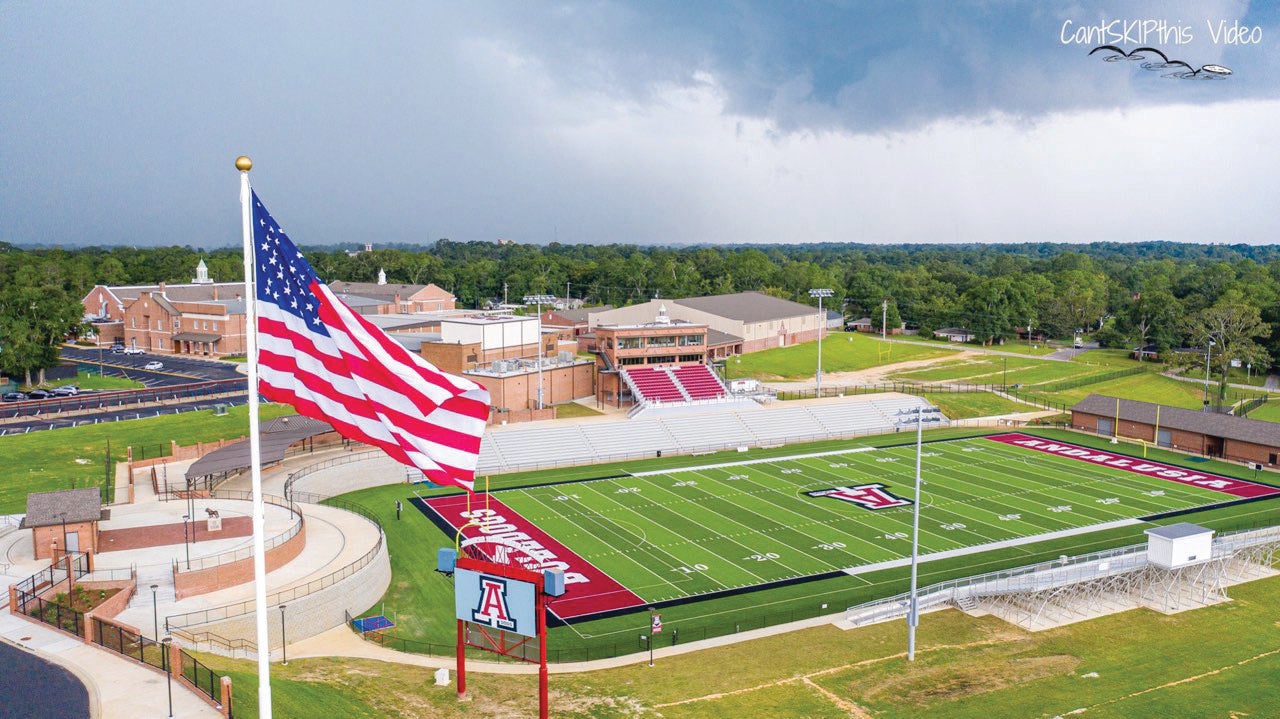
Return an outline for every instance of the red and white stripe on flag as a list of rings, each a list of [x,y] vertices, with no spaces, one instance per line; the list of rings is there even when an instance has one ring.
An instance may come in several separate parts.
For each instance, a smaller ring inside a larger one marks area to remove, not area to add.
[[[349,308],[315,274],[309,264],[266,211],[255,192],[253,203],[259,350],[259,390],[265,398],[293,405],[303,415],[330,423],[342,436],[381,448],[397,461],[418,468],[430,482],[472,489],[481,439],[490,411],[489,391],[473,381],[443,372],[389,337],[385,332]]]

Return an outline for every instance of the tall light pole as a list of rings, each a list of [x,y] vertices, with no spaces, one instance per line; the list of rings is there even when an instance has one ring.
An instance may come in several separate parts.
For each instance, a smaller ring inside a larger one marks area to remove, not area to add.
[[[151,584],[150,586],[153,596],[153,634],[159,641],[158,624],[158,607],[157,594],[158,584]]]
[[[819,320],[818,335],[818,354],[816,378],[816,393],[820,398],[821,394],[822,368],[821,361],[822,338],[826,323],[825,314],[823,310],[823,299],[829,297],[833,297],[833,290],[825,288],[809,289],[809,296],[818,299]]]
[[[1204,391],[1204,406],[1202,411],[1208,411],[1210,403],[1209,394],[1209,385],[1210,367],[1212,348],[1215,344],[1215,341],[1209,337],[1207,346],[1205,372]]]
[[[285,621],[285,617],[286,605],[282,603],[279,607],[281,615],[282,645],[282,666],[287,666],[287,635]]]
[[[537,322],[537,330],[538,352],[537,358],[538,368],[537,409],[541,410],[544,406],[543,397],[543,382],[542,375],[543,353],[543,346],[541,312],[541,306],[545,304],[552,304],[555,298],[545,294],[523,296],[523,301],[526,305],[531,303],[536,305],[538,315]]]
[[[915,470],[915,488],[913,512],[913,524],[910,584],[910,600],[908,618],[908,661],[914,661],[916,632],[919,621],[918,604],[918,571],[920,506],[922,502],[921,488],[922,484],[921,464],[922,460],[922,427],[924,414],[939,412],[936,408],[917,407],[914,411],[917,418],[917,452]]]
[[[190,545],[188,535],[188,521],[191,517],[188,515],[183,515],[184,541],[184,547],[186,551],[186,569],[190,571]]]

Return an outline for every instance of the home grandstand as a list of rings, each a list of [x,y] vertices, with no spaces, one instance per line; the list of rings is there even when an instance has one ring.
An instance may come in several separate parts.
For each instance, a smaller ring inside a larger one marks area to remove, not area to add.
[[[483,437],[477,471],[482,474],[499,473],[652,457],[667,454],[694,454],[730,448],[772,446],[890,432],[908,425],[914,427],[914,409],[932,407],[927,401],[917,396],[890,394],[844,398],[763,407],[751,404],[745,409],[733,408],[711,414],[635,418],[616,422],[544,423],[522,427],[494,428]],[[930,427],[945,426],[946,419],[939,419]]]

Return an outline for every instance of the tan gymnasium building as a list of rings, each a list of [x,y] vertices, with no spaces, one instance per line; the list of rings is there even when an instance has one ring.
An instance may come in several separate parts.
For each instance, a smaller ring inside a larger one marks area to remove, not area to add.
[[[1280,466],[1280,424],[1209,412],[1203,412],[1095,394],[1091,394],[1071,408],[1073,428],[1102,435],[1138,440],[1181,451],[1271,467]]]
[[[778,298],[758,292],[750,291],[730,294],[677,299],[660,299],[620,308],[589,313],[589,324],[593,330],[602,325],[634,326],[652,322],[663,306],[670,320],[707,326],[711,336],[730,337],[734,344],[723,354],[743,354],[776,347],[788,346],[816,340],[825,325],[816,307]]]

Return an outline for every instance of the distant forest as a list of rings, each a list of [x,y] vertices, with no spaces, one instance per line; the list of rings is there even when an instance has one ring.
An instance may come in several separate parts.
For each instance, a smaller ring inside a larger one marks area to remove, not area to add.
[[[1028,327],[1062,339],[1083,331],[1110,348],[1152,345],[1159,349],[1205,345],[1212,338],[1223,363],[1235,359],[1265,368],[1280,352],[1280,246],[1141,243],[954,245],[887,245],[837,244],[661,247],[657,246],[456,242],[443,239],[423,247],[395,246],[349,255],[347,247],[303,247],[312,265],[324,280],[374,281],[381,267],[390,283],[436,284],[455,293],[461,306],[476,307],[504,296],[514,301],[531,292],[583,298],[590,304],[627,304],[659,297],[680,297],[754,290],[810,304],[809,288],[831,288],[836,297],[827,304],[851,320],[870,315],[879,326],[882,302],[888,301],[890,326],[902,322],[924,331],[955,325],[974,331],[982,343],[1000,343]],[[238,247],[204,251],[189,247],[23,248],[0,242],[0,372],[4,369],[3,337],[17,330],[32,302],[77,301],[95,284],[189,283],[201,258],[216,281],[242,280],[242,262]]]

